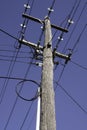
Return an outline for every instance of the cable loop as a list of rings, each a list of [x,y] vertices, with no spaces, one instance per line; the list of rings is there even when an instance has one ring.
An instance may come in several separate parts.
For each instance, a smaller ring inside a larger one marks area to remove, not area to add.
[[[40,84],[33,80],[27,80],[29,81],[23,80],[24,81],[20,81],[16,86],[16,91],[15,89],[17,96],[18,94],[18,98],[19,97],[23,100],[27,101],[31,101],[36,100],[39,95],[40,97],[40,91],[38,94],[38,89],[34,97],[33,97],[29,99],[25,98],[19,94],[21,93],[19,92],[18,91],[18,85],[20,85],[22,83],[27,82],[31,82],[35,84],[39,87],[40,87]],[[20,90],[19,89],[19,91],[20,91]]]

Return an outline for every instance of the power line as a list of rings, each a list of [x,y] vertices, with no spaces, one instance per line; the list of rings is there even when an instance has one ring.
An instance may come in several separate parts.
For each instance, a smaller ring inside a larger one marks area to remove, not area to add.
[[[9,80],[6,81],[5,79],[4,86],[1,91],[0,96],[1,98],[0,103],[1,103],[5,93],[7,87],[8,81]],[[11,63],[8,70],[7,75],[9,75],[10,76],[12,72],[13,68],[15,64],[16,59],[19,51],[18,51],[14,60],[13,66],[11,61]],[[18,41],[18,38],[16,38],[5,31],[1,29],[0,30],[1,31],[7,35],[13,38]],[[33,7],[34,0],[33,0],[32,5]],[[12,67],[10,71],[10,69],[11,65]],[[32,9],[31,7],[30,14]],[[26,6],[26,8],[27,8],[27,7]],[[27,21],[27,23],[28,23],[28,22]],[[24,27],[24,26],[23,25],[23,27]],[[22,29],[23,29],[23,28],[22,27]],[[19,46],[19,48],[20,48],[20,47]]]
[[[13,69],[15,65],[15,62],[17,58],[19,51],[18,49],[16,52],[15,50],[15,54],[14,52],[13,57],[11,61],[7,72],[7,75],[9,78],[12,73]],[[9,80],[7,79],[8,80],[5,79],[3,86],[0,93],[0,104],[1,104],[5,94]],[[13,62],[13,60],[14,60],[14,61]]]
[[[74,50],[79,42],[81,37],[85,30],[87,26],[87,23],[83,28],[76,42],[73,47],[72,51],[74,51]]]
[[[71,62],[82,69],[83,69],[87,71],[87,67],[85,67],[77,63],[72,60],[69,61]]]
[[[49,13],[48,11],[48,17],[50,17],[52,10],[53,12],[54,3],[55,5],[55,0],[53,0],[51,7],[49,8],[48,9]]]
[[[34,99],[31,103],[31,105],[30,105],[28,110],[26,114],[24,119],[20,128],[20,130],[22,130],[22,129],[27,118],[30,113],[32,107],[34,102]]]
[[[13,62],[15,61],[15,63],[21,63],[26,64],[30,64],[38,66],[39,65],[35,62],[36,63],[32,62],[34,63],[24,61],[20,61],[16,60],[16,62],[14,59]],[[5,59],[0,59],[0,61],[9,62],[11,62],[13,60]]]
[[[74,22],[72,20],[78,8],[81,1],[82,0],[80,0],[77,6],[76,7],[77,2],[76,0],[70,12],[67,17],[63,20],[63,23],[62,21],[60,25],[64,25],[62,24],[66,21],[64,28],[65,28],[69,29],[70,25]],[[64,32],[61,32],[60,36],[58,37],[55,49],[57,50],[59,44],[63,39]],[[57,31],[56,30],[53,36],[54,37],[56,35]],[[76,8],[76,9],[75,10],[75,8]],[[53,38],[52,37],[52,39],[53,39]]]
[[[33,97],[28,99],[23,97],[23,96],[20,95],[20,88],[18,92],[18,87],[19,85],[25,83],[23,82],[28,82],[26,81],[20,81],[16,86],[16,92],[19,98],[20,97],[22,100],[30,102],[28,101],[31,101],[38,99],[36,98],[40,95],[37,90],[36,93]],[[35,84],[39,87],[41,86],[37,83],[37,82],[33,80],[28,80],[31,82]]]
[[[87,3],[85,3],[81,11],[79,16],[73,29],[65,45],[62,52],[64,52],[67,46],[68,45],[72,35],[74,32],[79,21],[87,5]]]
[[[0,31],[12,38],[16,40],[20,40],[19,39],[12,35],[0,28]]]
[[[64,65],[59,77],[57,81],[58,84],[61,79],[65,68],[65,65]],[[57,84],[54,89],[56,92],[57,86]]]
[[[81,1],[82,0],[79,0],[79,3],[78,0],[76,0],[73,6],[68,19],[68,23],[67,28],[69,28],[69,26],[73,23],[73,19],[80,5]]]
[[[11,118],[16,105],[18,100],[18,95],[15,100],[11,111],[7,121],[5,125],[4,130],[6,130],[8,125]],[[26,73],[24,77],[25,80],[27,76],[27,74],[28,74],[31,67],[31,64],[30,64],[27,69]],[[22,91],[23,85],[22,83],[20,90],[19,89],[19,93]],[[33,59],[32,58],[32,60],[33,60]]]
[[[0,57],[5,58],[3,57],[8,58],[13,58],[13,56],[9,55],[0,55]],[[24,56],[26,57],[19,56],[16,58],[21,59],[30,58],[32,57],[28,57]]]
[[[10,54],[10,52],[14,53],[16,51],[11,49],[12,50],[3,49],[5,50],[1,49],[0,52],[9,52]],[[19,55],[21,53],[25,54],[29,54],[33,52],[30,51],[30,52],[21,51],[20,49]]]
[[[31,126],[34,120],[35,119],[37,118],[35,118],[36,110],[33,114],[32,118],[31,119],[27,128],[27,130],[31,130]]]
[[[62,86],[57,82],[56,81],[57,86],[61,88],[64,92],[76,105],[86,114],[87,114],[87,111],[74,99]]]

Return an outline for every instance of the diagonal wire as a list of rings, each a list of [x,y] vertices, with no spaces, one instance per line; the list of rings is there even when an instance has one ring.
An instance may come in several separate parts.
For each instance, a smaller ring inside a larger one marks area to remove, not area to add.
[[[11,118],[16,105],[18,100],[18,96],[17,96],[14,103],[11,111],[7,121],[5,125],[4,130],[6,130],[8,125]],[[27,75],[29,70],[30,70],[31,64],[30,64],[24,77],[25,79]],[[33,0],[32,5],[30,12],[31,13],[34,1],[35,0]],[[21,92],[23,87],[23,83],[22,85],[19,92]],[[27,23],[25,24],[28,24],[28,20]],[[32,63],[33,58],[31,61]],[[29,0],[28,0],[28,4],[29,2]],[[25,29],[24,32],[25,34]],[[18,40],[17,38],[16,40]],[[24,20],[24,22],[25,22],[25,21]],[[21,34],[20,35],[21,37]]]
[[[64,92],[76,105],[86,114],[87,114],[87,112],[75,99],[66,91],[64,87],[63,87],[57,82],[56,81],[57,86],[61,88]]]
[[[6,75],[9,77],[11,76],[9,75],[11,75],[16,62],[17,57],[19,52],[19,48],[16,53],[15,51],[13,54],[13,57],[11,61]],[[0,93],[0,105],[2,102],[4,97],[8,84],[9,80],[7,79],[5,79],[3,86]]]
[[[59,77],[57,81],[58,84],[61,79],[64,71],[66,65],[64,65]],[[57,84],[54,89],[55,92],[57,88]]]
[[[9,69],[8,69],[7,76],[10,76],[14,67],[14,68],[15,62],[17,58],[18,52],[20,52],[18,51],[17,53],[16,56],[14,55],[15,56],[14,63],[13,63],[13,59],[12,59],[12,62],[10,63]],[[0,99],[0,104],[1,104],[3,98],[8,84],[8,80],[5,80],[4,85],[3,85],[4,87],[2,89],[0,95],[1,99]],[[1,31],[7,35],[15,39],[18,41],[19,40],[5,31],[3,30],[1,28],[0,31]],[[33,0],[33,2],[32,2],[32,7],[33,7],[34,0]],[[32,8],[31,8],[30,13],[31,13],[32,10]],[[12,63],[13,63],[13,66]],[[28,23],[28,21],[27,22]],[[20,34],[21,35],[21,34]],[[20,47],[19,47],[20,48]],[[11,67],[12,66],[12,67]]]
[[[20,128],[20,130],[22,130],[22,129],[27,118],[30,113],[30,111],[34,102],[34,99],[31,103],[31,104],[26,114],[24,119]]]
[[[74,51],[74,50],[79,42],[80,39],[85,30],[87,26],[87,23],[83,28],[76,42],[73,47],[72,51]]]
[[[12,35],[0,28],[0,31],[12,38],[16,40],[18,40],[18,38],[16,38],[16,37]]]
[[[87,67],[85,67],[77,63],[72,60],[69,61],[71,62],[77,66],[87,71]]]
[[[83,7],[78,18],[74,27],[66,43],[62,52],[65,52],[65,50],[67,46],[68,45],[71,38],[74,32],[79,21],[87,5],[87,2],[86,2]]]
[[[50,17],[52,11],[51,10],[53,9],[55,2],[55,0],[53,0],[52,4],[48,13],[48,17]]]
[[[16,105],[18,101],[18,95],[15,100],[11,111],[7,121],[5,125],[4,130],[6,130],[10,120],[14,111]],[[27,76],[31,67],[31,64],[30,64],[27,69],[26,74],[25,74],[24,78],[25,80]],[[22,84],[20,89],[19,92],[20,93],[21,93],[23,86],[23,84]],[[32,60],[31,63],[33,60],[32,58]]]
[[[65,20],[67,19],[66,23],[65,24],[64,28],[66,28],[69,29],[69,27],[70,27],[71,23],[69,23],[67,24],[67,21],[70,19],[71,22],[75,15],[77,10],[81,2],[81,0],[79,0],[79,3],[77,4],[77,0],[75,2],[68,16],[67,16]],[[61,32],[61,34],[60,34],[60,38],[57,40],[56,47],[55,48],[57,49],[60,42],[61,42],[61,38],[63,38],[64,32]],[[61,23],[62,26],[63,22]],[[76,4],[78,5],[76,6]],[[76,7],[75,6],[76,6]]]

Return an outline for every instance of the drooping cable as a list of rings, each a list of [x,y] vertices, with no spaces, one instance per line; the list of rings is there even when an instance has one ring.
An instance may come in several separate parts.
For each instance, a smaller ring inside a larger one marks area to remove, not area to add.
[[[15,62],[14,59],[13,62],[17,63],[30,64],[37,66],[38,66],[38,63],[34,62],[28,62],[16,60]],[[0,59],[0,61],[9,62],[11,62],[13,60],[6,59]]]
[[[37,97],[41,94],[39,94],[37,90],[35,95],[34,96],[34,97],[27,99],[20,95],[20,88],[18,92],[18,87],[19,85],[25,83],[23,82],[28,82],[26,81],[20,81],[16,86],[16,93],[18,96],[19,97],[23,100],[26,101],[32,101],[37,99]],[[37,82],[33,80],[29,80],[29,82],[31,82],[35,84],[39,87],[40,86]]]
[[[12,80],[25,81],[31,81],[29,79],[16,77],[12,77],[0,76],[0,79],[8,79]]]

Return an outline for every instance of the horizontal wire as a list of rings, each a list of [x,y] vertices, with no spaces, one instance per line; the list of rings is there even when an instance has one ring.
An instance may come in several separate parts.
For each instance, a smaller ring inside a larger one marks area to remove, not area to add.
[[[0,57],[1,57],[5,58],[3,57],[7,58],[5,57],[9,58],[13,58],[15,56],[7,55],[0,55]],[[23,57],[19,56],[16,58],[21,59],[31,58],[33,57],[25,57],[27,56]]]
[[[16,60],[16,62],[14,59],[13,62],[17,63],[21,63],[28,64],[36,65],[38,64],[30,62],[20,61]],[[7,59],[0,59],[0,61],[9,62],[10,62],[13,60]]]
[[[23,78],[13,77],[1,76],[0,75],[0,79],[6,79],[4,78],[12,80],[25,81],[31,81],[29,79]]]
[[[4,49],[0,50],[0,52],[9,52],[10,54],[10,52],[14,53],[16,51],[12,50],[4,50],[6,49],[2,50]],[[20,51],[19,54],[22,53],[24,53],[29,54],[33,52],[29,51],[31,52]]]

